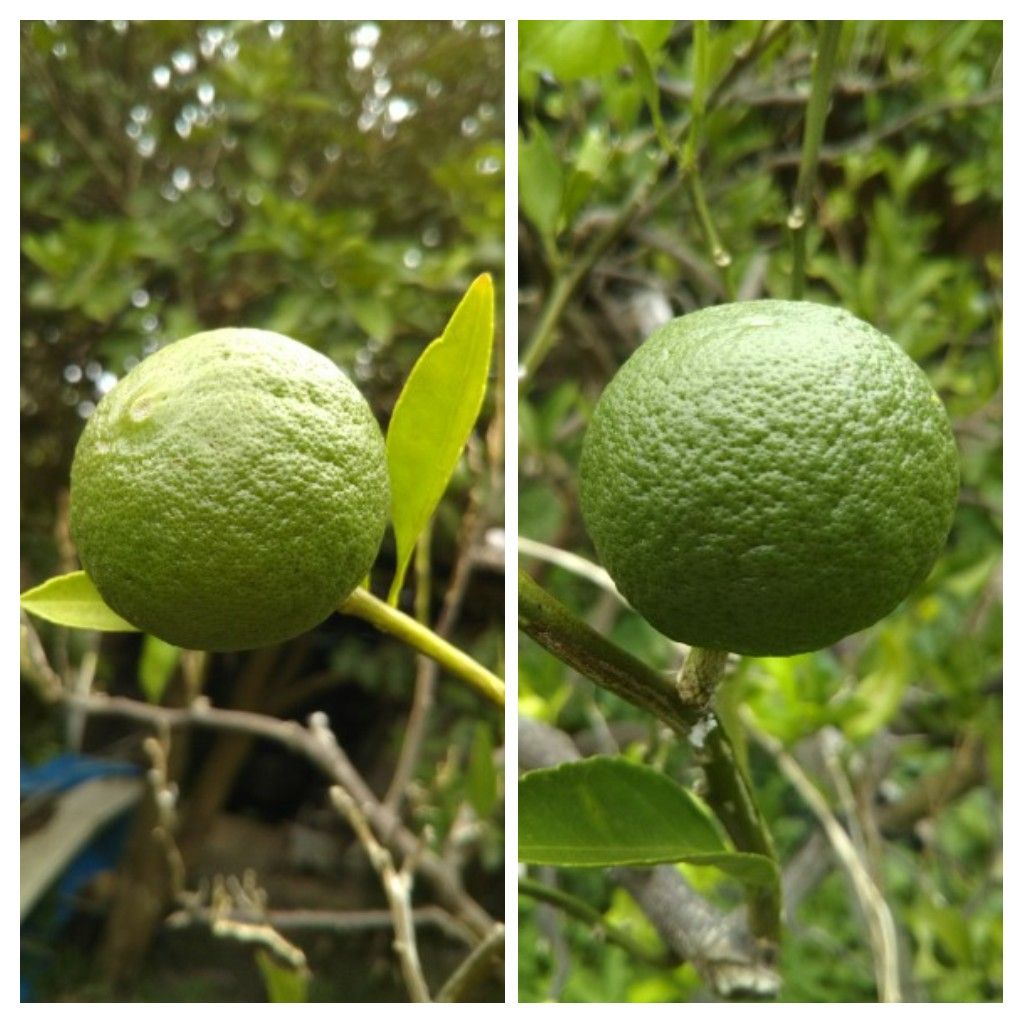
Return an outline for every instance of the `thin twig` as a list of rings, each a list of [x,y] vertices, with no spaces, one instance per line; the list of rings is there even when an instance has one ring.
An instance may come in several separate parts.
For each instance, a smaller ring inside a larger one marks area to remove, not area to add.
[[[252,923],[263,921],[284,932],[322,931],[344,933],[355,933],[393,928],[393,922],[389,909],[332,910],[295,909],[267,910],[262,914],[237,908],[224,916],[241,923]],[[424,927],[435,928],[452,938],[468,945],[474,945],[478,939],[439,905],[413,908],[412,919],[417,929]],[[197,926],[208,926],[215,915],[214,911],[207,908],[186,906],[171,913],[164,922],[168,928],[179,929]]]
[[[831,85],[842,26],[841,21],[822,21],[819,30],[819,40],[805,122],[801,160],[793,205],[786,224],[792,233],[793,251],[793,262],[791,294],[793,299],[802,299],[804,290],[806,250],[806,236],[811,196],[817,171],[818,159],[829,104]]]
[[[409,995],[413,1002],[432,1002],[419,959],[411,902],[411,872],[406,868],[396,869],[391,853],[379,842],[366,818],[350,795],[341,786],[332,786],[329,795],[334,806],[347,820],[355,832],[381,882],[391,912],[395,933],[393,947],[398,958]]]
[[[610,692],[655,716],[683,735],[703,717],[703,710],[686,707],[670,681],[595,631],[544,590],[526,573],[520,571],[518,593],[519,625],[524,632],[564,663]]]
[[[628,604],[617,589],[610,575],[600,566],[577,554],[520,536],[517,540],[517,547],[520,555],[537,559],[564,569],[581,578],[588,580],[616,598],[623,605]]]
[[[505,931],[503,924],[496,924],[488,935],[477,945],[457,968],[437,993],[436,1003],[452,1003],[466,1001],[469,996],[489,972],[493,961],[502,957],[504,949]]]
[[[781,772],[801,796],[819,822],[840,862],[849,876],[858,902],[867,922],[874,962],[878,997],[881,1002],[902,1002],[899,971],[897,934],[892,912],[859,855],[849,835],[833,814],[822,793],[778,740],[761,731],[747,712],[743,717],[746,726],[757,743],[773,756]]]
[[[244,734],[270,740],[305,757],[327,777],[350,793],[383,841],[403,857],[416,856],[418,870],[432,885],[442,903],[465,922],[478,937],[487,934],[494,921],[466,892],[460,880],[434,852],[424,847],[420,839],[406,829],[399,819],[380,803],[337,743],[326,742],[323,734],[291,721],[283,721],[258,713],[213,708],[205,698],[198,698],[187,708],[170,708],[151,705],[123,697],[112,697],[99,692],[83,697],[67,694],[61,699],[86,708],[90,713],[123,717],[146,724],[152,728],[194,726]],[[323,713],[316,713],[310,720],[316,720]]]
[[[894,118],[877,128],[865,132],[843,143],[821,147],[818,156],[819,163],[834,163],[851,154],[871,150],[887,139],[900,134],[916,123],[946,114],[998,104],[1003,102],[1003,91],[1001,87],[991,89],[966,97],[941,101],[921,106],[903,115]],[[791,150],[770,155],[760,162],[759,169],[768,170],[796,166],[801,162],[802,151]]]

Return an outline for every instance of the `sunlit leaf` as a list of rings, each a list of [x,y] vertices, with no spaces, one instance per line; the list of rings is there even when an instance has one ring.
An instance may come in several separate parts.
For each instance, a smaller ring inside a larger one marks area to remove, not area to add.
[[[118,615],[103,601],[90,578],[82,570],[52,578],[22,594],[20,599],[21,607],[30,613],[51,622],[74,628],[116,632],[137,632],[136,628]]]
[[[387,436],[387,455],[391,486],[392,518],[396,541],[397,567],[388,600],[395,603],[418,538],[427,524],[447,486],[480,411],[485,396],[494,332],[494,299],[491,275],[483,274],[473,282],[450,319],[441,337],[432,342],[414,365],[395,406]]]

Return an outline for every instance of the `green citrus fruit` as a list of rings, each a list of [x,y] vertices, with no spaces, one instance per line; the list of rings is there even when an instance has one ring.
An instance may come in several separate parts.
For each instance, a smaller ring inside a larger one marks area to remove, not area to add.
[[[70,526],[83,566],[108,604],[132,624],[177,646],[217,651],[252,648],[278,642],[308,630],[324,619],[364,578],[377,554],[388,515],[389,491],[383,437],[368,404],[350,380],[327,357],[283,335],[253,329],[222,329],[195,335],[161,349],[134,368],[102,399],[78,442],[71,473]]]
[[[756,301],[711,307],[674,320],[657,330],[624,364],[602,394],[585,437],[581,469],[581,511],[600,558],[625,598],[662,633],[688,644],[752,655],[785,655],[821,648],[873,623],[893,609],[928,574],[950,530],[958,492],[958,458],[947,414],[925,375],[893,341],[845,311],[808,302]]]

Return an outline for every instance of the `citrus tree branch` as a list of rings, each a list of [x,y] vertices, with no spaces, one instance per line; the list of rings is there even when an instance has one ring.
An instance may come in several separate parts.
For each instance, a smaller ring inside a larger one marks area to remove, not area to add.
[[[339,611],[362,619],[381,631],[390,634],[433,660],[457,677],[471,684],[481,693],[499,706],[504,706],[505,688],[502,680],[468,655],[439,636],[426,626],[376,597],[362,588],[357,588],[340,606]]]
[[[274,742],[306,758],[332,782],[343,787],[353,798],[385,846],[404,858],[414,857],[417,871],[433,886],[441,902],[479,937],[488,933],[494,922],[486,912],[469,896],[457,874],[378,800],[328,729],[322,728],[327,719],[318,711],[311,716],[309,729],[295,721],[282,721],[260,713],[213,708],[205,697],[199,697],[185,708],[169,708],[102,693],[83,695],[65,693],[61,700],[68,705],[82,708],[90,714],[123,717],[163,731],[184,725],[246,734]]]
[[[408,867],[397,870],[391,853],[378,840],[365,816],[350,795],[340,786],[332,786],[329,792],[330,799],[340,814],[344,816],[356,834],[381,882],[390,909],[395,935],[393,947],[400,964],[407,989],[413,1002],[432,1002],[419,957],[411,901],[412,878]]]
[[[709,703],[726,665],[725,654],[693,647],[676,685],[592,629],[521,570],[519,577],[519,627],[558,659],[603,688],[656,717],[687,738],[703,766],[708,782],[707,798],[739,851],[757,853],[777,860],[769,828],[759,810],[751,786],[736,757],[731,740]],[[748,889],[748,913],[752,933],[773,945],[780,938],[781,891],[776,887]]]
[[[542,588],[525,572],[520,571],[518,591],[519,625],[524,632],[561,661],[608,691],[655,716],[683,735],[698,721],[704,710],[685,706],[670,681],[598,633]]]
[[[794,201],[787,223],[792,233],[793,251],[793,264],[791,288],[791,297],[796,300],[803,298],[805,280],[806,234],[812,190],[817,170],[819,152],[822,142],[839,39],[842,27],[842,21],[823,21],[819,28],[819,42],[805,121],[802,152]]]

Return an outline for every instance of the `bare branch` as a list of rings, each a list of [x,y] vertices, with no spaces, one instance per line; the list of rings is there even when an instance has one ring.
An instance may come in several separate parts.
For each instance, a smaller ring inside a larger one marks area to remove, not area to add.
[[[390,908],[395,934],[393,947],[398,958],[409,995],[413,1002],[431,1002],[429,990],[420,964],[412,915],[411,898],[412,873],[406,868],[397,870],[390,852],[378,842],[366,818],[350,795],[341,786],[332,786],[330,792],[331,801],[336,808],[349,822],[379,876]]]
[[[63,701],[87,708],[90,714],[101,714],[129,718],[154,728],[190,725],[250,735],[270,740],[305,757],[327,777],[351,794],[383,843],[403,858],[417,856],[417,871],[432,885],[442,903],[465,923],[480,939],[490,931],[494,921],[466,892],[460,880],[434,852],[423,847],[421,840],[406,829],[400,820],[380,803],[338,745],[324,742],[323,737],[293,721],[282,721],[257,713],[213,708],[205,698],[199,698],[186,708],[167,708],[146,704],[126,698],[94,693],[86,696],[64,695]]]

